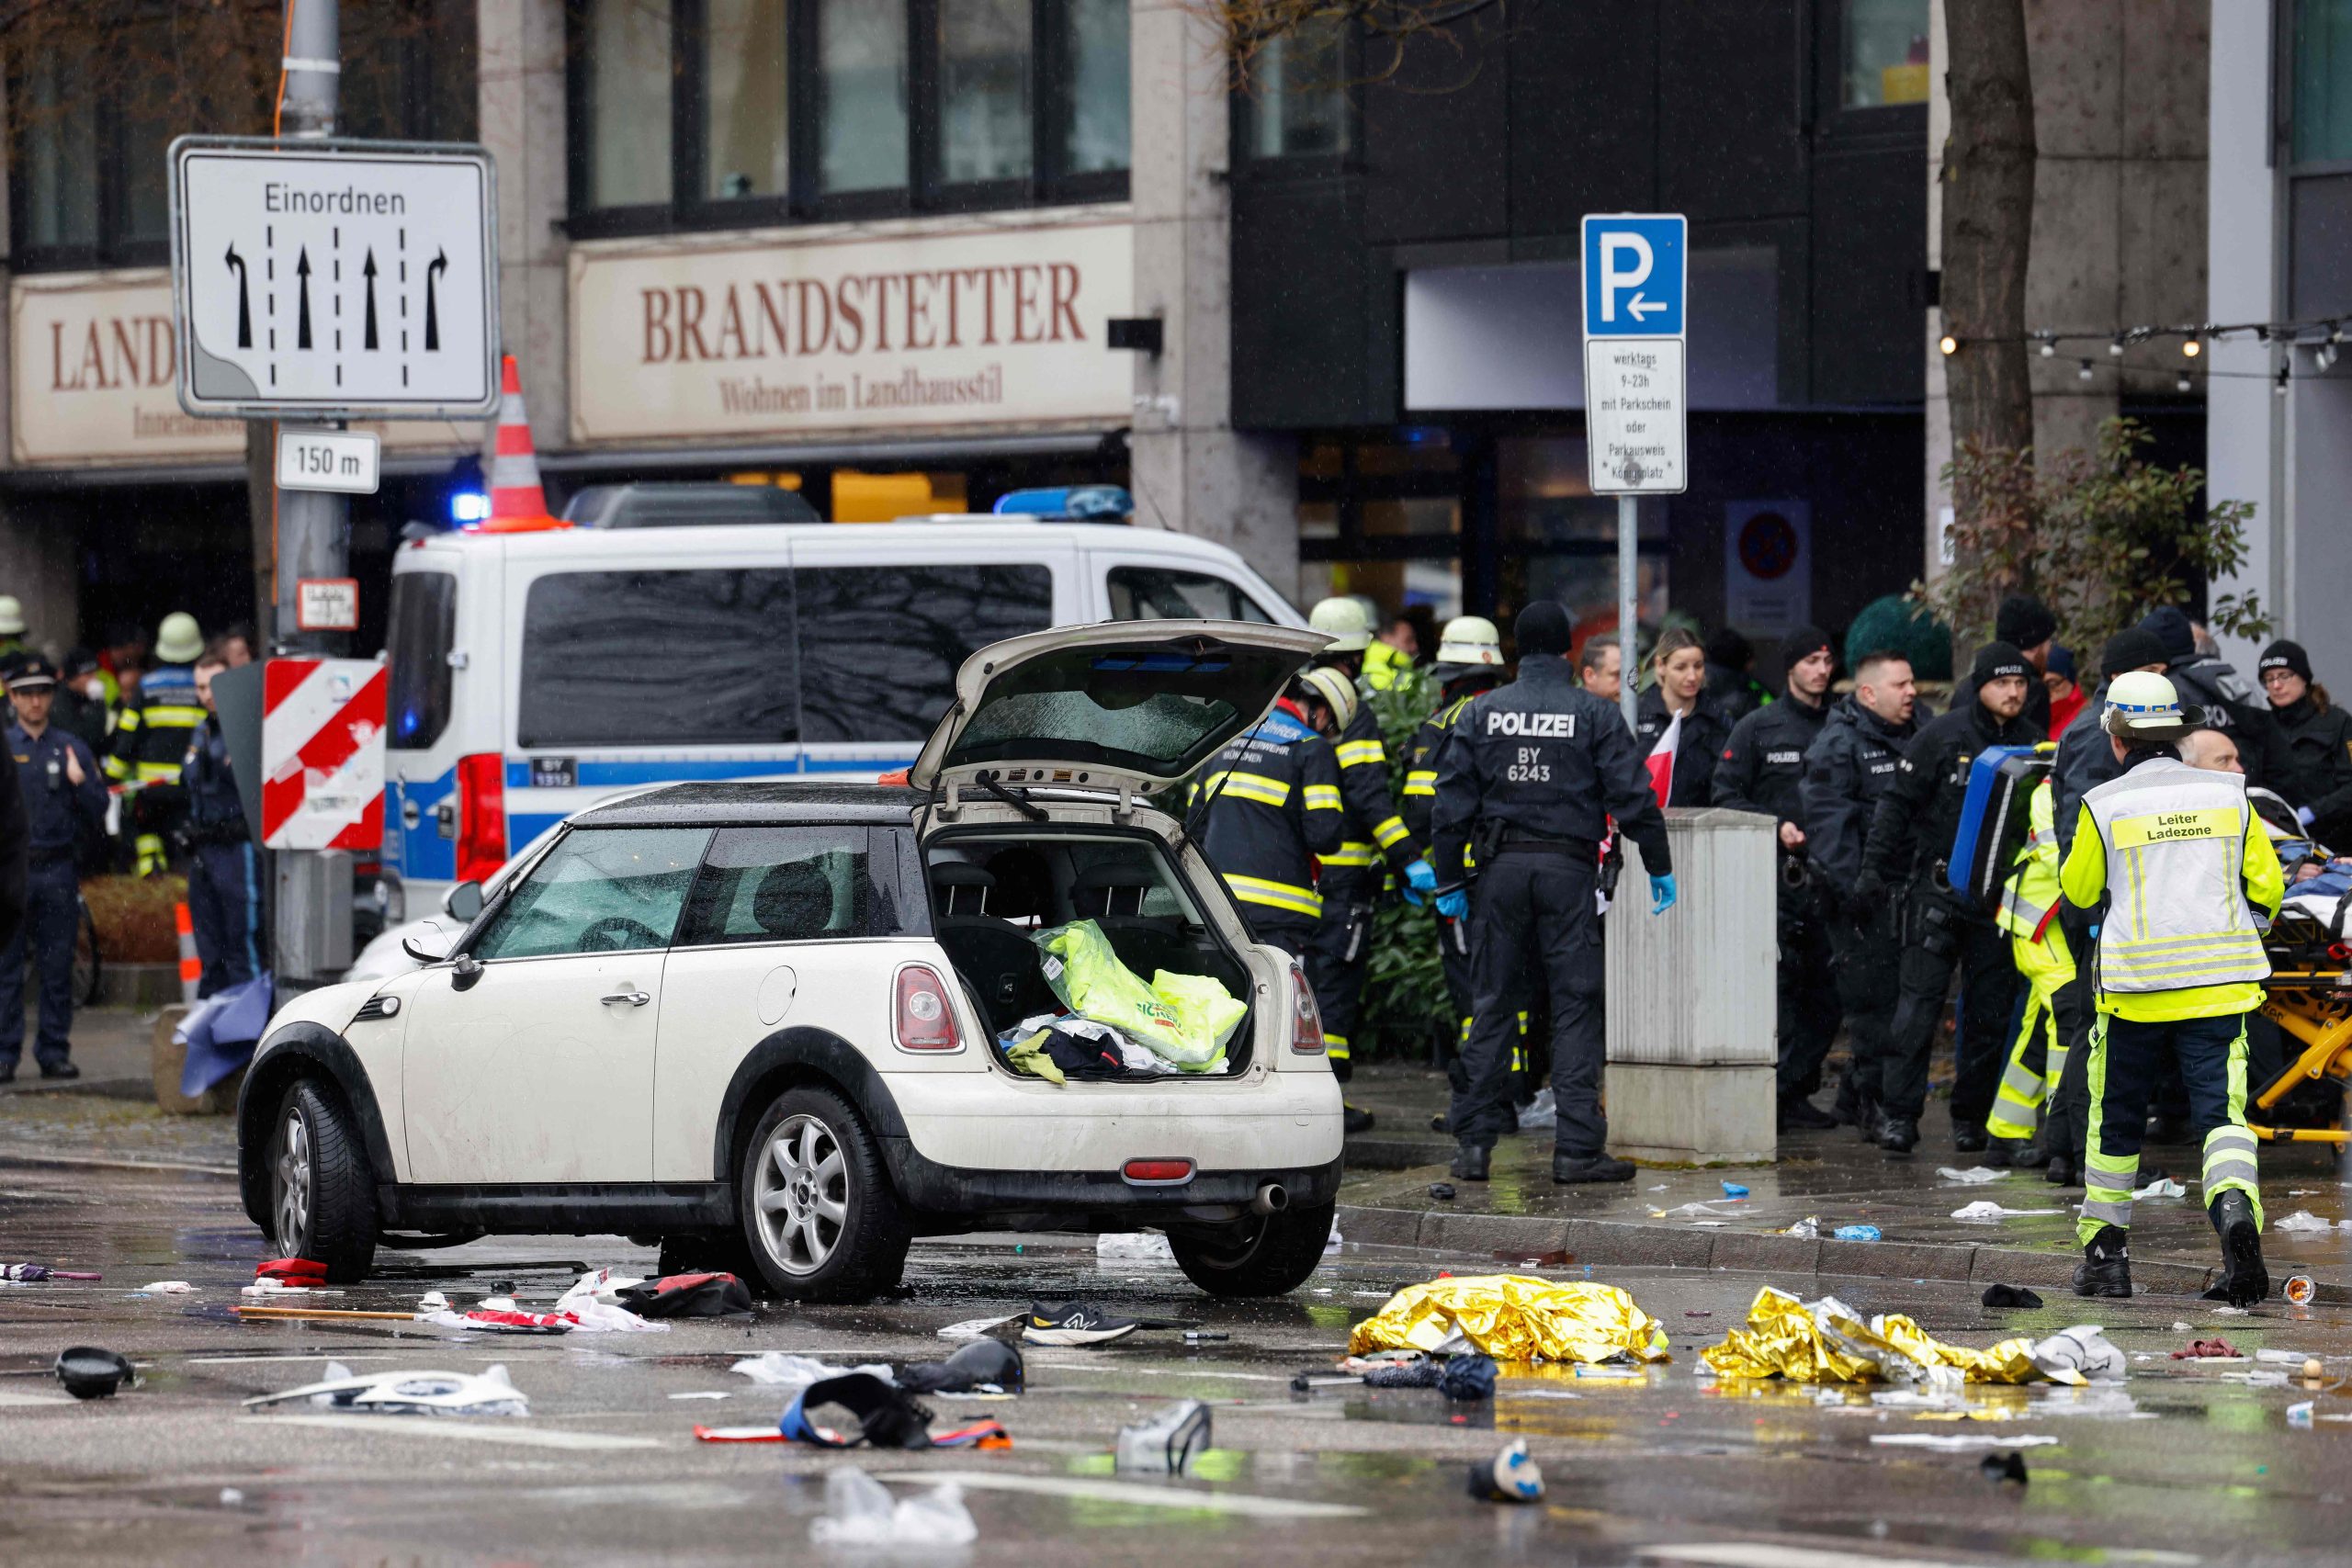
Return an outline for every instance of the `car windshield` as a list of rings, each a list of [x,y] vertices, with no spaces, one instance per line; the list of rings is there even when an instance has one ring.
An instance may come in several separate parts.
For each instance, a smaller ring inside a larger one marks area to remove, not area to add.
[[[494,913],[470,948],[475,958],[488,960],[656,949],[668,946],[712,829],[576,829],[552,848]]]

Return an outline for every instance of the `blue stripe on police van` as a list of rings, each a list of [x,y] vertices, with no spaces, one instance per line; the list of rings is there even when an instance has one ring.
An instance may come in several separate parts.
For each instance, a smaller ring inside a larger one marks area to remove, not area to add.
[[[528,845],[541,833],[562,820],[569,813],[510,813],[507,818],[510,855]]]

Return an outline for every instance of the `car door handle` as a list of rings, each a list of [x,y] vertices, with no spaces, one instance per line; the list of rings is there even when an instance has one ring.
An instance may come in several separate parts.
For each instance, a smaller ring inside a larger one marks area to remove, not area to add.
[[[642,1007],[649,1004],[651,999],[650,993],[642,990],[628,990],[605,996],[601,999],[603,1005],[610,1006],[618,1003],[626,1003],[634,1007]]]

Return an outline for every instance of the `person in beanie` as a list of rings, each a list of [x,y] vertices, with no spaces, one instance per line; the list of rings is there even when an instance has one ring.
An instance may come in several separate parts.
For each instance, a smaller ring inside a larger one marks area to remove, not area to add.
[[[2050,699],[2051,716],[2049,733],[2053,739],[2063,735],[2090,700],[2078,681],[2076,658],[2070,649],[2053,643],[2042,672],[2042,685]]]
[[[1878,1143],[1892,1154],[1915,1148],[1927,1092],[1929,1059],[1954,967],[1960,968],[1966,995],[1952,1105],[1954,1147],[1962,1153],[1985,1149],[1984,1121],[1993,1104],[2018,979],[2005,939],[1987,915],[1960,899],[1945,881],[1946,860],[1956,837],[1972,762],[1987,746],[2030,746],[2040,738],[2022,716],[2033,669],[2016,647],[1996,641],[1979,649],[1971,670],[1974,700],[1928,722],[1907,749],[1875,813],[1854,895],[1868,904],[1901,889],[1905,919],[1900,996],[1882,1084],[1883,1102]]]
[[[1734,725],[1713,777],[1712,801],[1714,807],[1773,817],[1779,847],[1777,1013],[1780,1057],[1777,1090],[1779,1128],[1782,1132],[1824,1130],[1837,1123],[1809,1102],[1839,1020],[1825,904],[1808,870],[1803,791],[1807,752],[1823,729],[1835,663],[1832,640],[1819,627],[1803,626],[1781,641],[1789,670],[1783,698],[1751,711]]]
[[[2325,688],[2314,681],[2307,652],[2298,643],[2281,638],[2262,650],[2257,670],[2275,717],[2286,739],[2289,757],[2288,776],[2276,787],[2296,808],[2302,826],[2327,845],[2352,851],[2352,716],[2334,705]]]
[[[2059,731],[2053,721],[2051,695],[2043,683],[2057,627],[2055,617],[2038,598],[2019,593],[2004,598],[1996,611],[1995,641],[2015,647],[2029,664],[2029,689],[2023,716],[2038,730],[2037,738],[2055,739]],[[1975,702],[1973,677],[1963,678],[1953,691],[1951,706],[1955,711],[1964,711]]]
[[[1770,691],[1752,675],[1756,653],[1748,638],[1728,626],[1709,636],[1703,646],[1705,695],[1728,726],[1773,700]]]

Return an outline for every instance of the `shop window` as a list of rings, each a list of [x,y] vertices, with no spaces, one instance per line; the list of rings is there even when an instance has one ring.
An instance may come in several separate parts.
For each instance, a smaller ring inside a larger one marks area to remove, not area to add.
[[[1027,178],[1034,167],[1031,76],[1032,15],[1030,0],[938,0],[942,178],[952,185]]]
[[[818,14],[818,65],[821,110],[820,188],[827,193],[861,192],[905,186],[909,179],[908,18],[905,7],[869,0],[820,0]]]
[[[99,176],[96,103],[91,82],[89,44],[83,40],[64,40],[29,62],[11,97],[18,125],[17,182],[24,191],[25,220],[17,226],[18,243],[45,247],[89,247],[97,243]]]
[[[1344,153],[1350,146],[1346,34],[1342,23],[1329,18],[1307,21],[1287,35],[1269,40],[1253,62],[1248,107],[1250,152],[1254,158],[1327,157]]]
[[[2292,108],[2292,157],[2299,164],[2352,160],[2352,0],[2296,0],[2293,17]]]
[[[782,196],[789,187],[788,82],[785,0],[706,0],[701,48],[703,197],[715,201]]]
[[[668,199],[672,152],[670,87],[673,72],[669,17],[644,0],[588,0],[584,40],[589,90],[585,118],[590,129],[586,178],[593,206],[610,208],[652,204]]]
[[[1090,175],[1126,171],[1130,164],[1131,131],[1129,47],[1130,0],[1062,0],[1069,110],[1063,146],[1063,168],[1070,175]]]
[[[1927,102],[1930,89],[1928,0],[1843,0],[1841,36],[1841,106],[1850,110]]]

